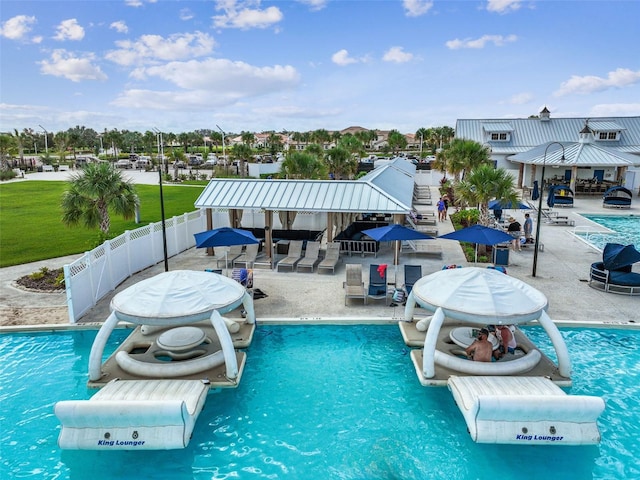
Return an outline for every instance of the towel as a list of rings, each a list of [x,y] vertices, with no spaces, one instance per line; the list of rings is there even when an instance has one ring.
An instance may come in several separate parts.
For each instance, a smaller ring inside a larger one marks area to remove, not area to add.
[[[377,270],[381,278],[385,278],[385,273],[387,268],[387,264],[382,264],[378,266]]]

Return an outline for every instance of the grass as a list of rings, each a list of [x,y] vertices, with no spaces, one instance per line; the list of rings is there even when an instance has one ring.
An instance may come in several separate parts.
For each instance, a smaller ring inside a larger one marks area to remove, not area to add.
[[[100,237],[98,229],[88,229],[82,226],[68,227],[61,223],[62,212],[60,206],[61,197],[67,186],[67,182],[47,181],[30,181],[4,184],[0,185],[0,268],[85,252],[97,246]],[[111,236],[116,236],[126,231],[161,220],[159,187],[154,185],[136,185],[141,204],[140,213],[140,224],[136,224],[134,219],[127,221],[117,216],[111,216]],[[195,210],[194,203],[205,186],[175,186],[163,184],[163,193],[166,219],[171,217]]]

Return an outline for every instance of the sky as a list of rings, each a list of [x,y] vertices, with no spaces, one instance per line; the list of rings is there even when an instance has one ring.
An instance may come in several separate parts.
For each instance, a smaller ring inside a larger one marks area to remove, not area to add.
[[[420,128],[454,126],[458,118],[521,118],[536,114],[546,106],[554,117],[640,116],[640,2],[636,0],[531,0],[211,0],[207,1],[149,0],[108,1],[2,0],[0,7],[0,131],[29,128],[54,132],[80,126],[96,129],[179,132],[219,128],[226,132],[341,130],[351,126],[413,133]]]

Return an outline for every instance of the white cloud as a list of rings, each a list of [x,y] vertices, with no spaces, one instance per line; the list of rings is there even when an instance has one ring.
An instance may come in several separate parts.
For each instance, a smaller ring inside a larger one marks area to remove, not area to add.
[[[197,31],[193,33],[175,34],[165,38],[159,35],[144,35],[135,41],[125,40],[115,42],[119,49],[108,52],[104,57],[120,65],[128,66],[155,61],[172,61],[203,56],[212,52],[215,43],[212,37],[205,33]]]
[[[427,13],[433,6],[433,0],[403,0],[403,6],[405,10],[405,14],[410,17],[415,17],[423,15]]]
[[[44,60],[40,62],[42,74],[51,75],[58,77],[63,77],[74,82],[78,82],[84,80],[106,80],[107,76],[103,73],[99,67],[92,64],[95,59],[94,54],[87,54],[82,57],[73,54],[62,49],[52,51],[50,60]]]
[[[214,16],[213,19],[214,26],[220,28],[237,28],[241,29],[260,28],[266,28],[274,24],[279,22],[283,19],[283,15],[279,8],[272,6],[265,9],[250,8],[261,3],[258,1],[217,0],[216,10],[224,12],[224,14]]]
[[[556,96],[562,96],[572,94],[587,94],[606,90],[612,88],[620,88],[640,83],[640,71],[633,71],[629,69],[619,68],[612,72],[609,72],[607,78],[592,76],[573,76],[567,81],[562,83],[560,87],[554,94]]]
[[[515,42],[517,39],[517,35],[509,35],[505,37],[501,35],[484,35],[477,39],[468,39],[462,40],[458,39],[447,41],[445,45],[450,49],[472,48],[477,49],[484,48],[487,43],[491,43],[497,46],[503,46],[507,43]]]
[[[345,49],[342,49],[332,55],[332,60],[336,65],[344,66],[355,63],[358,63],[358,60],[354,58],[349,56],[349,52]]]
[[[11,18],[2,24],[0,28],[0,36],[13,40],[23,40],[26,35],[31,31],[31,25],[36,24],[36,18],[33,16],[20,15]]]
[[[591,116],[602,116],[606,117],[617,116],[640,116],[640,103],[629,103],[627,104],[600,104],[593,107],[590,112]]]
[[[521,6],[521,0],[488,0],[487,5],[487,11],[503,14],[511,12],[518,10]]]
[[[118,33],[127,33],[128,31],[128,27],[124,21],[117,21],[111,23],[109,28],[111,29],[115,29]]]
[[[190,20],[190,19],[194,18],[194,15],[192,11],[188,8],[184,8],[180,10],[179,14],[179,18],[184,21]]]
[[[534,99],[532,98],[534,98],[532,94],[527,92],[523,92],[523,93],[516,94],[512,96],[509,100],[509,104],[519,105],[528,103]]]
[[[68,40],[72,40],[76,41],[80,40],[84,37],[85,33],[83,27],[79,25],[76,19],[68,19],[63,21],[58,25],[56,34],[54,37],[55,40],[63,41]]]
[[[403,47],[392,47],[383,55],[383,60],[388,62],[403,63],[409,62],[414,58],[413,54],[409,53],[403,51]]]
[[[257,95],[293,87],[299,83],[299,73],[291,66],[256,67],[243,62],[209,58],[202,61],[172,62],[165,65],[149,67],[143,70],[145,75],[157,77],[172,83],[183,89],[200,90],[216,93],[220,91],[237,92],[242,96]]]
[[[328,1],[329,0],[297,0],[301,3],[309,6],[312,11],[317,11],[322,9],[327,5]]]

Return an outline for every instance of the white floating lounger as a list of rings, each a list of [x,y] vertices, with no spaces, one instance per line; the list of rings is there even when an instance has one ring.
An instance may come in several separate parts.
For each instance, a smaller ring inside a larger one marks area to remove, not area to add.
[[[601,397],[568,395],[549,379],[540,377],[468,376],[470,377],[451,376],[448,381],[448,387],[464,417],[471,437],[475,442],[482,443],[517,444],[538,445],[542,444],[581,445],[598,444],[600,440],[600,433],[597,426],[597,419],[606,407]]]
[[[59,447],[63,449],[92,450],[161,450],[185,448],[188,444],[196,421],[205,403],[209,386],[198,380],[116,380],[107,384],[89,400],[60,401],[55,406],[55,414],[63,425],[58,440]]]

